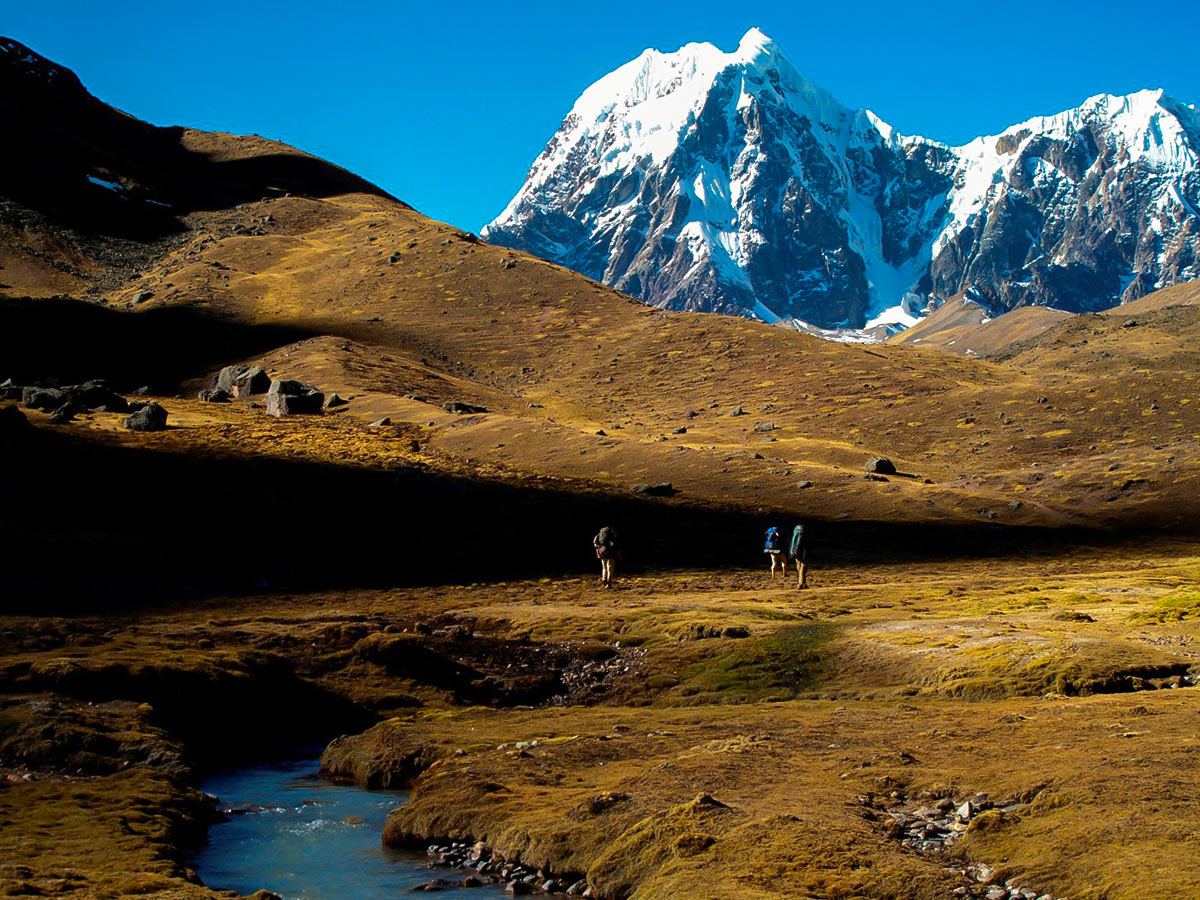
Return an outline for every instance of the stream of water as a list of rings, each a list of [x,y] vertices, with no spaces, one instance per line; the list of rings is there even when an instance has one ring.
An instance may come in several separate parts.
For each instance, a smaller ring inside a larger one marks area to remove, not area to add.
[[[197,850],[190,863],[208,887],[248,894],[263,888],[290,900],[372,900],[392,898],[436,877],[454,878],[455,874],[426,868],[424,854],[382,847],[380,834],[388,812],[407,799],[404,792],[370,792],[320,779],[318,759],[310,755],[297,759],[255,765],[209,775],[201,788],[219,797],[221,807],[240,810],[210,828],[207,844]],[[438,894],[447,900],[470,897],[480,900],[505,896],[501,885],[490,885],[473,888],[448,888]]]

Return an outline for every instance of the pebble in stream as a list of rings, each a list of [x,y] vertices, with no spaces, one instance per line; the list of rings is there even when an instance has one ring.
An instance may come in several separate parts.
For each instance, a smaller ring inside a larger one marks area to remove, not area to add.
[[[450,886],[473,887],[485,884],[504,884],[506,893],[514,895],[525,895],[539,893],[592,898],[594,894],[584,878],[561,878],[547,872],[495,857],[482,841],[471,845],[460,841],[446,845],[430,845],[427,850],[430,867],[442,867],[470,870],[476,873],[455,881],[440,878],[412,888],[413,891],[436,892]]]

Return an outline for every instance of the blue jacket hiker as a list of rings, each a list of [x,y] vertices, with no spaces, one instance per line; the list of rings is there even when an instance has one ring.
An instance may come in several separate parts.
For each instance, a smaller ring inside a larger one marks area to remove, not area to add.
[[[764,553],[768,555],[771,565],[771,577],[775,578],[776,567],[780,567],[784,576],[786,576],[786,559],[782,547],[782,539],[778,528],[773,526],[767,529]]]

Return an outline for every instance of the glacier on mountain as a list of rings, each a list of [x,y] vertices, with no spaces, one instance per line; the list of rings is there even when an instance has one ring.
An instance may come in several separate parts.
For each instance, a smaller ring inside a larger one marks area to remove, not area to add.
[[[800,320],[816,328],[893,329],[912,325],[924,311],[969,288],[1000,310],[1030,303],[1084,311],[1112,306],[1161,286],[1198,276],[1200,114],[1156,91],[1092,97],[1076,109],[1026,122],[958,147],[900,133],[868,111],[849,109],[802,75],[764,33],[751,28],[731,53],[705,43],[691,43],[671,54],[649,49],[584,90],[505,210],[483,232],[487,239],[562,263],[658,306],[751,315],[769,322]]]

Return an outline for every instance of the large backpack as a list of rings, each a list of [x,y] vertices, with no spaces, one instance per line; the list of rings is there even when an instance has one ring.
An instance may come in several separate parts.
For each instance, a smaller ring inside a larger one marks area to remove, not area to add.
[[[617,545],[617,535],[614,529],[608,526],[603,526],[594,541],[597,549],[614,550]]]
[[[790,555],[793,557],[798,557],[806,542],[806,530],[804,524],[797,524],[793,531],[790,544]]]
[[[780,550],[780,533],[776,527],[769,527],[766,533],[766,540],[764,550],[770,552],[776,552]]]

